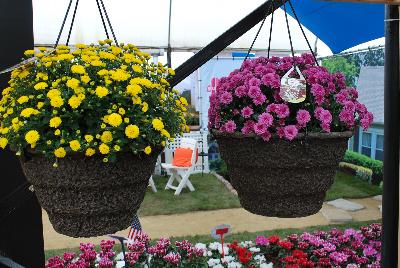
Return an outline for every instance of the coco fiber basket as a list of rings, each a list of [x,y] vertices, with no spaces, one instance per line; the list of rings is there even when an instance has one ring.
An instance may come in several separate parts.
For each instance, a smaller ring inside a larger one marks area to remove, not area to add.
[[[342,159],[347,148],[347,140],[352,136],[353,132],[323,133],[309,133],[306,138],[303,133],[298,135],[295,140],[289,141],[273,137],[268,143],[253,135],[244,135],[240,133],[230,134],[212,131],[217,140],[222,158],[226,161],[231,177],[233,187],[237,190],[242,207],[255,214],[274,217],[303,217],[317,213],[321,208],[327,191],[333,182],[334,176],[339,163]]]
[[[143,154],[139,156],[128,153],[119,153],[117,163],[103,163],[101,155],[88,158],[83,155],[74,155],[65,157],[59,164],[58,168],[54,168],[51,161],[46,159],[43,155],[33,155],[21,161],[22,168],[26,176],[33,186],[42,207],[47,211],[50,221],[57,232],[72,237],[89,237],[109,234],[127,228],[130,224],[132,217],[137,211],[144,198],[149,179],[154,169],[157,153],[155,152],[149,156]]]

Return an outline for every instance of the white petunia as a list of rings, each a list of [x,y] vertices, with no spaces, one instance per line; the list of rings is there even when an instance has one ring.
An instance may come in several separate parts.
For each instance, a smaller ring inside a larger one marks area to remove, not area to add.
[[[208,260],[207,263],[210,267],[214,267],[219,264],[220,264],[220,260],[218,259],[214,259],[212,258]]]
[[[242,266],[242,264],[238,262],[231,262],[229,263],[228,264],[228,268],[241,268]]]
[[[228,256],[223,257],[225,258],[221,258],[221,261],[224,263],[228,263],[233,261],[234,260],[236,259],[232,256],[228,255]]]
[[[268,264],[264,263],[260,265],[260,268],[273,268],[273,266],[272,262]]]
[[[249,251],[254,252],[252,253],[256,253],[260,252],[260,248],[255,247],[251,247],[250,249],[249,247]]]

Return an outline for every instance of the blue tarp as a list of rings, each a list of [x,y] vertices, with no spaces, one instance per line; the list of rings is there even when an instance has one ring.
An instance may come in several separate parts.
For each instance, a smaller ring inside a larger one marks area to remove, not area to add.
[[[327,2],[318,0],[292,0],[293,5],[301,23],[311,31],[330,47],[334,54],[355,46],[384,36],[384,5],[380,4],[365,4],[341,2]],[[288,4],[287,5],[288,13],[293,15]]]

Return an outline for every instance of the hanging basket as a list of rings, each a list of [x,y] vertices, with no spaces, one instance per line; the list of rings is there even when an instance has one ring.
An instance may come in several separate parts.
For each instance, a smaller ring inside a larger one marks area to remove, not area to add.
[[[287,141],[273,136],[268,143],[253,135],[244,135],[240,133],[222,133],[218,131],[212,131],[218,143],[221,156],[227,163],[233,187],[237,190],[241,205],[250,212],[264,216],[293,218],[294,217],[303,217],[317,213],[321,208],[327,191],[333,182],[335,173],[339,163],[342,159],[347,148],[347,141],[352,136],[352,132],[322,133],[310,133],[305,139],[303,134],[299,134],[295,140]]]
[[[50,221],[57,232],[72,237],[89,237],[109,234],[127,228],[130,224],[133,216],[137,211],[144,198],[149,179],[153,172],[158,152],[148,155],[135,155],[131,153],[119,153],[117,162],[104,164],[101,156],[95,156],[88,158],[81,154],[71,155],[60,161],[58,168],[53,168],[52,162],[41,155],[33,155],[26,160],[21,161],[22,168],[29,182],[33,185],[41,206],[47,211]]]

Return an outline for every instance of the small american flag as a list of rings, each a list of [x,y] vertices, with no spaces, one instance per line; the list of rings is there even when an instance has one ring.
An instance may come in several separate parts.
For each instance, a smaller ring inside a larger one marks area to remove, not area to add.
[[[142,228],[139,219],[137,215],[134,215],[133,219],[132,220],[131,227],[129,231],[128,238],[131,241],[135,241],[137,237],[138,236],[142,234]]]

